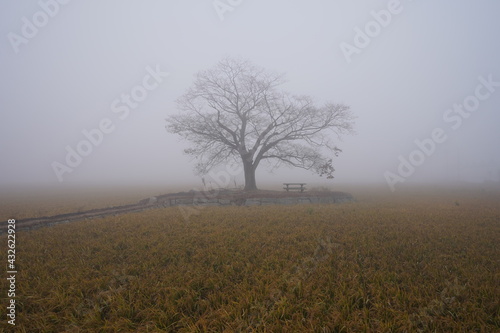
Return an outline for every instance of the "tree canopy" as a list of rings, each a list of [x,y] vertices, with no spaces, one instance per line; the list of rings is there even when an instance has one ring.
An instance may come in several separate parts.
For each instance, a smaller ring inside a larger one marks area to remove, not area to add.
[[[200,174],[204,174],[217,165],[230,161],[241,160],[245,174],[245,190],[256,189],[255,171],[261,161],[268,160],[273,168],[285,165],[311,170],[321,176],[333,178],[333,159],[341,150],[335,145],[333,138],[340,139],[342,135],[352,133],[354,118],[348,105],[327,103],[319,107],[315,105],[311,97],[293,95],[278,89],[284,82],[283,75],[271,73],[248,62],[240,59],[226,58],[219,62],[214,68],[197,73],[193,86],[177,100],[177,105],[181,113],[167,118],[167,131],[179,135],[191,143],[191,147],[184,151],[198,160],[196,171]]]

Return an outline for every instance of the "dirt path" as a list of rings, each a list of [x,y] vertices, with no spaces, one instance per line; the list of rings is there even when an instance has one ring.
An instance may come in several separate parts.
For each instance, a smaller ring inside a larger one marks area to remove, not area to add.
[[[147,198],[140,201],[136,204],[125,205],[57,215],[51,216],[38,217],[16,220],[16,230],[30,230],[42,227],[88,219],[100,218],[112,215],[124,214],[162,207],[186,205],[205,206],[243,205],[268,204],[286,204],[305,203],[304,199],[310,202],[322,202],[326,203],[352,201],[353,199],[350,194],[342,192],[302,192],[268,191],[256,191],[250,192],[222,190],[202,192],[198,191],[182,192]],[[0,234],[5,233],[7,229],[7,221],[0,222]]]

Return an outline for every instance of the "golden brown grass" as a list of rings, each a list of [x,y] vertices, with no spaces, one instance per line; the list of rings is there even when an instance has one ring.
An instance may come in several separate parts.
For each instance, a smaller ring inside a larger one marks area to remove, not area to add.
[[[178,207],[161,209],[51,227],[17,234],[18,292],[17,332],[240,332],[494,332],[500,330],[500,208],[498,195],[479,191],[433,194],[417,191],[392,197],[375,197],[358,193],[359,202],[346,204],[249,207],[206,207],[185,221]],[[5,318],[5,306],[1,306],[0,317]],[[0,260],[7,261],[3,250]],[[5,234],[0,241],[6,245]]]
[[[8,189],[3,189],[0,193],[0,220],[4,221],[10,218],[22,219],[34,217],[52,216],[55,215],[89,210],[97,208],[103,208],[136,203],[145,198],[164,193],[166,188],[161,189],[149,187],[141,188],[131,188],[127,187],[117,188],[99,188],[95,187],[81,188],[48,188],[40,187],[30,189],[26,188]]]

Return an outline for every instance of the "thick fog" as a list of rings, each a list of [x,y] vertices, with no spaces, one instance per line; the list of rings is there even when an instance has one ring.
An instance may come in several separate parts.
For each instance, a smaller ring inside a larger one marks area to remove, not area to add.
[[[321,182],[328,184],[356,182],[377,182],[387,184],[387,189],[396,189],[404,182],[473,182],[498,181],[500,174],[500,19],[500,2],[494,0],[470,1],[387,0],[381,1],[212,0],[200,1],[107,1],[101,2],[41,0],[3,2],[0,14],[0,108],[3,116],[0,125],[1,186],[21,185],[116,184],[168,185],[201,184],[201,178],[193,173],[194,162],[182,152],[189,144],[165,130],[167,116],[178,113],[175,102],[191,85],[197,72],[211,68],[224,57],[240,57],[274,72],[285,73],[287,81],[282,88],[292,93],[311,96],[319,105],[329,101],[349,105],[356,118],[355,135],[346,136],[337,144],[343,151],[334,161],[335,179],[330,181],[299,169],[281,168],[270,174],[262,164],[257,171],[257,186],[266,182]],[[68,158],[69,151],[85,151],[85,156]],[[243,185],[242,174],[234,174],[236,184]]]

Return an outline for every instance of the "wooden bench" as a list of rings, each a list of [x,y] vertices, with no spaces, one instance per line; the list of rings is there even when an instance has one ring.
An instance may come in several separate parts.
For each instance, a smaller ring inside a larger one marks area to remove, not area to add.
[[[296,190],[302,192],[303,192],[307,189],[305,187],[306,183],[283,183],[284,187],[282,188],[288,192],[289,191],[291,191]]]

